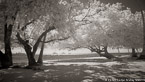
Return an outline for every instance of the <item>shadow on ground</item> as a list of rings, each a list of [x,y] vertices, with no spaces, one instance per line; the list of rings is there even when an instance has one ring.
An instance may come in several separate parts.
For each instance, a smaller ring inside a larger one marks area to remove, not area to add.
[[[130,69],[130,66],[126,63],[122,63],[118,62],[114,63],[112,62],[102,63],[91,65],[91,64],[89,65],[90,61],[88,64],[74,64],[64,65],[57,63],[59,64],[52,64],[40,67],[38,67],[35,69],[18,68],[12,68],[0,70],[1,74],[1,80],[0,82],[113,82],[111,81],[119,79],[123,81],[121,82],[140,82],[133,79],[131,81],[131,78],[144,78],[145,76],[145,72],[141,71],[126,70],[126,69]],[[130,79],[130,81],[124,80],[126,79]],[[113,81],[114,82],[120,82],[118,81]],[[108,63],[110,64],[107,64]]]

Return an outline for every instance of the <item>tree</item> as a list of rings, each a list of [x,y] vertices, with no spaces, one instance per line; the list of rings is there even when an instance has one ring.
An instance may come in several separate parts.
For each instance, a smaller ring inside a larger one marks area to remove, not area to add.
[[[39,17],[43,14],[44,14],[44,11],[47,12],[47,11],[43,9],[43,10],[39,10],[43,8],[45,7],[43,6],[47,6],[42,3],[45,3],[45,0],[41,1],[37,0],[38,1],[28,0],[10,0],[12,1],[6,0],[2,0],[1,2],[2,6],[1,8],[3,11],[3,16],[2,16],[4,21],[3,26],[4,24],[4,39],[5,49],[5,53],[6,59],[3,65],[5,66],[3,67],[8,67],[12,65],[12,59],[11,44],[11,39],[12,31],[15,30],[16,30],[17,26],[15,25],[20,22],[21,24],[22,25],[26,25],[22,27],[24,27],[27,26],[28,22],[34,19],[40,18]],[[19,22],[18,22],[18,18],[22,18],[24,20],[19,20]],[[39,12],[42,12],[40,16],[40,13]],[[23,30],[26,28],[21,29]]]
[[[143,30],[142,29],[141,22],[140,18],[141,19],[140,15],[141,16],[138,12],[134,14],[132,13],[130,9],[126,9],[128,10],[119,11],[121,12],[115,15],[114,13],[110,18],[109,23],[110,26],[111,24],[111,28],[108,32],[108,35],[113,39],[115,40],[114,43],[113,47],[114,46],[120,46],[128,48],[132,48],[133,50],[131,51],[133,51],[132,54],[135,55],[136,55],[135,50],[134,51],[135,47],[136,49],[141,48],[141,47],[143,44],[143,38],[142,40],[143,33],[139,31]],[[121,15],[119,17],[115,16],[117,15]]]
[[[51,8],[56,8],[54,7],[59,5],[54,3],[58,3],[60,1],[56,0],[50,1],[51,0],[46,1],[46,0],[41,1],[39,0],[10,0],[12,1],[6,0],[4,0],[0,3],[3,4],[1,9],[3,9],[3,17],[5,18],[3,18],[5,22],[4,25],[4,30],[5,34],[4,32],[5,52],[6,57],[7,55],[7,60],[4,62],[7,67],[11,65],[12,65],[12,58],[11,45],[10,47],[11,43],[11,38],[13,27],[17,32],[17,36],[22,36],[18,33],[20,32],[19,30],[21,29],[21,32],[25,30],[27,26],[28,25],[36,20],[41,16],[47,15],[46,14],[46,12],[50,12],[51,18],[52,19],[58,14],[60,14],[55,11],[56,10]],[[53,20],[51,24],[53,24],[53,22],[58,22],[58,20]],[[31,50],[29,45],[24,45],[26,46],[25,47],[27,46],[29,50],[30,49]],[[34,48],[34,51],[38,49],[36,48]],[[62,8],[62,6],[60,6],[58,7]],[[48,11],[50,10],[48,9],[52,10],[54,11]],[[41,39],[40,37],[39,42]],[[28,43],[28,41],[25,42]],[[29,53],[29,51],[26,52]],[[31,56],[28,57],[31,58]],[[48,4],[49,2],[49,6]],[[63,13],[62,15],[64,15]],[[51,5],[52,4],[54,5]],[[20,41],[20,38],[19,39]],[[22,39],[21,40],[22,42]],[[32,60],[33,62],[33,59]]]
[[[120,5],[118,4],[111,5],[107,4],[103,4],[99,2],[93,2],[95,3],[90,3],[90,5],[87,12],[83,12],[87,10],[86,9],[82,10],[82,14],[79,15],[81,16],[83,15],[82,19],[80,20],[76,18],[76,21],[79,27],[80,25],[80,28],[76,30],[76,34],[74,40],[75,40],[72,45],[73,45],[72,48],[87,48],[91,50],[92,52],[96,52],[110,59],[115,58],[117,58],[107,52],[107,47],[113,45],[114,42],[116,42],[112,40],[108,34],[108,30],[110,30],[111,25],[109,25],[108,21],[109,21],[111,17],[110,18],[111,14],[113,16],[113,15],[117,16],[117,14],[119,14],[114,12],[118,12],[120,8]],[[100,46],[103,47],[101,50]],[[104,52],[104,54],[100,53],[103,52]],[[109,12],[110,14],[106,14]],[[112,12],[114,13],[111,13]]]
[[[49,38],[49,40],[44,42],[46,43],[58,40],[63,40],[69,36],[73,30],[72,26],[71,26],[73,22],[71,21],[69,17],[70,17],[70,12],[64,3],[60,2],[59,0],[49,1],[48,2],[44,0],[46,2],[41,2],[40,6],[36,6],[39,8],[37,9],[38,16],[36,19],[35,17],[33,18],[31,17],[30,19],[29,16],[33,13],[28,14],[28,16],[24,17],[24,18],[28,20],[22,20],[23,16],[26,16],[22,13],[20,13],[17,18],[18,23],[17,24],[16,32],[17,32],[16,36],[18,39],[18,40],[23,46],[26,52],[28,58],[29,66],[37,65],[37,64],[34,57],[36,52],[38,48],[40,43],[42,42],[43,44],[42,38],[52,31],[55,30],[59,33],[56,34],[60,36],[54,37],[52,39],[52,36],[45,38]],[[39,57],[40,62],[42,62],[42,55],[41,53]],[[46,9],[42,11],[38,11],[40,9],[42,9],[44,8]],[[44,14],[40,14],[40,16],[39,17],[39,13],[42,13]],[[43,52],[43,48],[42,46],[42,50]],[[46,5],[49,4],[49,6]]]
[[[56,29],[54,27],[50,27],[49,29],[42,33],[39,37],[37,41],[33,47],[33,51],[32,52],[32,48],[29,44],[29,40],[23,40],[19,33],[16,34],[18,35],[16,35],[20,43],[23,45],[27,55],[29,63],[28,65],[31,66],[36,65],[36,60],[35,62],[34,56],[38,48],[40,42],[43,36],[47,34],[47,32],[49,32],[54,29]]]
[[[139,58],[140,59],[145,59],[145,25],[144,16],[145,4],[144,6],[145,1],[143,0],[138,1],[134,0],[100,0],[101,2],[106,3],[115,3],[119,2],[123,4],[125,7],[124,8],[128,7],[131,8],[132,13],[133,12],[140,11],[142,18],[143,34],[143,38],[144,36],[143,43],[143,49],[141,54]],[[131,3],[133,4],[130,4]]]
[[[142,41],[142,34],[140,31],[142,30],[140,22],[140,14],[138,13],[133,14],[129,8],[123,10],[122,11],[123,7],[120,3],[112,4],[113,5],[107,4],[101,4],[100,2],[96,2],[95,5],[92,5],[92,3],[88,9],[88,12],[84,12],[86,13],[84,17],[82,19],[84,20],[75,20],[80,23],[81,29],[78,30],[80,31],[76,31],[76,37],[74,43],[72,47],[75,48],[80,48],[82,47],[87,48],[100,54],[102,51],[108,54],[107,47],[107,46],[112,47],[117,46],[115,47],[120,46],[134,48],[140,48],[143,42]],[[113,56],[109,54],[110,55],[105,55],[106,57],[111,58],[111,57],[114,58]],[[105,48],[101,50],[100,46],[102,46]],[[91,9],[92,7],[95,12],[95,14]],[[138,41],[135,40],[138,39]],[[95,8],[97,9],[94,9]]]
[[[3,24],[4,28],[3,26],[4,32],[4,38],[5,52],[5,56],[3,56],[5,60],[6,61],[2,62],[2,67],[8,67],[12,65],[12,59],[11,44],[10,42],[11,38],[12,30],[14,22],[15,21],[18,10],[17,7],[18,5],[15,0],[7,1],[9,0],[2,0],[0,4],[1,6],[1,14],[2,12],[1,16],[3,20]],[[14,5],[10,5],[16,3],[15,7]]]

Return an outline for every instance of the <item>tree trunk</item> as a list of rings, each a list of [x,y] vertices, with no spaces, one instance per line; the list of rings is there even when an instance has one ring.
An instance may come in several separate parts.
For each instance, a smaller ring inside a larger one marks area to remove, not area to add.
[[[40,53],[39,56],[37,63],[41,65],[43,65],[43,55],[44,47],[45,43],[44,43],[46,39],[46,35],[47,36],[46,34],[43,38],[43,40]]]
[[[17,33],[16,37],[18,38],[19,42],[23,45],[26,52],[28,58],[28,62],[29,66],[37,65],[37,62],[36,62],[34,57],[40,43],[42,38],[49,32],[52,30],[56,29],[55,28],[53,25],[52,27],[48,27],[50,28],[46,30],[40,35],[35,44],[33,47],[33,51],[31,50],[32,48],[29,44],[29,41],[26,40],[26,41],[22,39],[19,33]]]
[[[8,68],[10,66],[8,65],[7,64],[8,57],[1,51],[0,52],[0,67],[3,68]]]
[[[140,50],[136,49],[137,53],[139,53],[139,51]]]
[[[28,65],[31,66],[36,65],[36,62],[32,53],[31,50],[32,49],[30,45],[26,44],[24,44],[24,48],[26,52],[28,60]]]
[[[132,48],[132,57],[137,57],[137,53],[135,52],[135,48]]]
[[[91,52],[95,52],[99,54],[99,55],[107,58],[110,59],[116,58],[116,57],[108,53],[107,48],[107,46],[105,46],[104,49],[101,50],[99,46],[99,48],[95,47],[97,48],[90,47],[89,50],[90,48]]]
[[[99,45],[98,54],[101,54],[101,47]]]
[[[24,47],[25,51],[27,55],[28,61],[28,66],[32,66],[37,65],[37,64],[33,55],[32,50],[31,52],[32,48],[29,44],[28,45],[29,41],[26,41],[21,38],[19,33],[17,33],[16,37],[17,37],[19,41]]]
[[[99,54],[101,56],[102,49],[101,51],[100,47],[100,45],[97,49],[97,47],[91,47],[87,48],[92,52],[95,52]]]
[[[128,53],[130,53],[129,48],[127,49],[128,51]]]
[[[102,54],[103,56],[109,59],[111,59],[116,58],[116,57],[109,53],[108,52],[107,48],[109,47],[105,46],[104,49],[104,54]]]
[[[140,59],[145,59],[145,23],[143,10],[141,10],[142,19],[143,25],[143,50],[139,58]]]
[[[4,38],[5,50],[5,54],[2,56],[3,58],[2,57],[3,61],[2,63],[1,61],[2,67],[6,68],[12,65],[13,65],[12,58],[11,44],[10,41],[11,43],[11,37],[13,25],[12,24],[8,25],[7,26],[7,22],[4,27]]]
[[[50,28],[46,30],[40,35],[35,44],[33,47],[33,53],[32,51],[33,55],[34,57],[35,55],[35,54],[41,41],[43,37],[44,36],[49,32],[52,30],[56,29],[55,28],[54,26],[50,26],[52,27],[48,27]]]
[[[120,49],[118,48],[117,47],[118,53],[120,53]]]

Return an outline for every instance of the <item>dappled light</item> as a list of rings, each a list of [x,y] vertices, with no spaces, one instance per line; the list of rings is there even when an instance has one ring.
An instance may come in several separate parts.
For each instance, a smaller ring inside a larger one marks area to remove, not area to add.
[[[139,63],[137,62],[120,63],[114,62],[103,62],[95,64],[91,64],[89,61],[88,64],[82,63],[84,64],[70,63],[69,65],[65,63],[63,65],[62,63],[58,61],[57,64],[45,66],[42,67],[43,70],[36,70],[24,69],[26,68],[21,69],[17,68],[17,70],[12,68],[10,71],[9,69],[7,74],[6,72],[4,76],[10,77],[11,75],[11,80],[13,81],[15,80],[19,82],[24,82],[27,78],[27,81],[36,82],[50,82],[48,81],[57,82],[67,82],[71,80],[73,82],[97,82],[95,81],[105,82],[106,79],[110,79],[133,78],[142,78],[145,76],[145,72],[140,70],[130,70],[133,69],[144,69],[142,65],[143,64],[141,64],[137,66],[135,64]],[[4,82],[8,82],[9,81],[5,78],[3,78],[4,80]],[[6,71],[5,69],[4,71]],[[144,62],[143,63],[144,65]],[[64,65],[65,64],[67,65]]]
[[[145,0],[0,0],[0,82],[145,82],[145,4],[144,6]]]

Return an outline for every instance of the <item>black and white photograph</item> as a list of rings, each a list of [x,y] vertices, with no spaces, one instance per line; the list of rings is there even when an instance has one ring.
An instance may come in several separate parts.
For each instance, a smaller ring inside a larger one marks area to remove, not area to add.
[[[145,82],[145,0],[0,0],[0,82]]]

